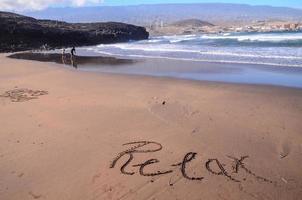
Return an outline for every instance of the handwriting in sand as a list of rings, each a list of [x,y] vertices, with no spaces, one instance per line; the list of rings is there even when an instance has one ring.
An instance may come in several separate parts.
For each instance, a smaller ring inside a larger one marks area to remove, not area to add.
[[[128,157],[128,159],[121,165],[120,170],[122,174],[127,175],[134,175],[136,172],[128,170],[130,167],[134,168],[138,168],[138,173],[142,176],[156,176],[169,174],[174,172],[176,167],[179,167],[176,170],[180,170],[181,173],[184,178],[193,181],[201,181],[206,177],[196,177],[192,176],[187,172],[186,167],[195,159],[198,154],[196,152],[192,152],[186,153],[181,162],[174,164],[170,165],[171,169],[167,169],[150,173],[145,172],[145,167],[161,162],[155,158],[149,159],[144,162],[139,164],[131,165],[132,162],[135,158],[135,154],[150,154],[156,152],[161,151],[163,147],[160,143],[149,141],[138,141],[124,144],[122,145],[128,147],[126,150],[119,153],[110,164],[110,168],[115,168],[119,160],[124,157]],[[232,160],[232,172],[227,171],[224,163],[220,162],[217,158],[210,158],[205,162],[204,166],[209,173],[218,176],[223,176],[227,179],[234,182],[240,182],[242,181],[234,177],[234,174],[238,174],[240,170],[250,175],[258,180],[269,183],[273,183],[273,181],[263,177],[256,174],[247,167],[244,162],[249,156],[242,156],[239,158],[232,156],[226,156]]]

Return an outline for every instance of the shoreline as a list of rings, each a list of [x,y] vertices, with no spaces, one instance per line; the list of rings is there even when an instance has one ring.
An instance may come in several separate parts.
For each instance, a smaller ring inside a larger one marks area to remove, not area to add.
[[[296,67],[280,66],[260,64],[228,63],[201,61],[186,61],[182,60],[153,58],[154,59],[136,57],[132,58],[94,55],[90,55],[86,54],[80,50],[80,55],[76,55],[76,65],[74,66],[68,61],[70,56],[67,52],[65,56],[66,63],[62,63],[62,54],[49,52],[45,53],[41,52],[27,52],[11,54],[6,54],[13,59],[30,60],[34,61],[59,64],[62,66],[73,67],[81,71],[96,72],[112,74],[158,77],[165,78],[172,78],[193,81],[208,81],[216,83],[223,83],[255,85],[281,86],[302,89],[302,79],[299,77],[302,76],[302,68]]]
[[[71,199],[75,200],[90,199],[148,199],[153,198],[161,200],[188,199],[219,199],[223,197],[236,200],[262,198],[294,200],[301,197],[302,177],[301,167],[302,139],[301,133],[302,105],[302,90],[288,87],[236,84],[185,80],[144,76],[96,73],[88,71],[78,71],[72,68],[61,67],[57,64],[13,59],[9,59],[0,53],[0,124],[1,128],[0,141],[0,175],[3,179],[0,183],[0,199]],[[146,150],[145,154],[132,151],[126,149]],[[238,167],[238,172],[234,171],[234,165]],[[127,162],[132,153],[133,159]]]

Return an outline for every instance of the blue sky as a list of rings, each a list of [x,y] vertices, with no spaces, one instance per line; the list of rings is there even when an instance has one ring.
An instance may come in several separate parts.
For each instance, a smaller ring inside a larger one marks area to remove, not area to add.
[[[86,6],[97,6],[101,5],[106,6],[129,5],[148,4],[173,3],[212,3],[216,2],[227,3],[239,3],[255,5],[262,5],[281,6],[298,8],[302,9],[302,0],[0,0],[0,10],[14,10],[19,11],[26,10],[41,10],[50,7],[58,7],[73,6],[77,7]]]
[[[230,3],[239,3],[255,5],[263,5],[282,6],[291,7],[302,8],[302,0],[215,0],[217,1],[209,0],[104,0],[104,5],[127,5],[144,4],[148,4],[169,3],[211,3],[215,2]]]

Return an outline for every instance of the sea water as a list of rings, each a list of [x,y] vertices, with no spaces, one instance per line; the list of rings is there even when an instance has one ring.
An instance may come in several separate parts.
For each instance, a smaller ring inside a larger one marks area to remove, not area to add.
[[[106,45],[99,45],[91,50],[98,53],[107,55],[133,57],[161,58],[181,60],[204,61],[228,63],[240,63],[259,64],[294,67],[302,67],[302,32],[286,32],[282,33],[249,33],[215,34],[172,36],[164,36],[152,37],[148,40],[134,42]]]
[[[87,67],[83,70],[89,70],[114,73],[121,73],[171,77],[198,80],[204,80],[228,82],[277,85],[296,87],[302,87],[302,32],[275,32],[271,33],[231,33],[190,35],[164,36],[150,37],[150,39],[141,41],[131,41],[126,43],[110,44],[103,44],[91,47],[84,47],[79,51],[84,51],[85,54],[118,57],[144,60],[147,62],[139,62],[138,64],[119,67],[101,66]]]

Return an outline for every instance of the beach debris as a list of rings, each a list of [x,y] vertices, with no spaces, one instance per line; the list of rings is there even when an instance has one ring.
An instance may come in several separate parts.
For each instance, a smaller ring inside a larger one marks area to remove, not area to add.
[[[170,177],[169,182],[169,186],[173,186],[175,184],[173,183],[172,183],[171,179],[172,181],[172,177]]]
[[[282,176],[281,180],[285,183],[287,184],[289,182],[284,178]]]
[[[280,159],[282,159],[288,156],[289,153],[285,153],[284,152],[280,153],[279,157],[280,155]]]
[[[286,157],[290,154],[290,146],[286,143],[284,144],[283,145],[282,150],[279,155],[280,157],[280,159],[282,159]]]
[[[19,88],[11,90],[4,92],[6,93],[1,94],[0,97],[4,98],[8,98],[13,102],[23,102],[28,101],[34,99],[38,99],[38,97],[43,95],[47,95],[48,93],[47,91],[39,90],[34,90],[23,88],[17,89]]]
[[[166,103],[166,101],[164,101],[163,100],[162,105],[165,105]]]

